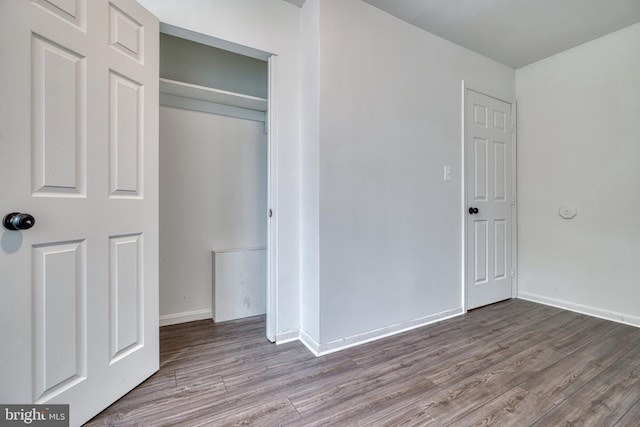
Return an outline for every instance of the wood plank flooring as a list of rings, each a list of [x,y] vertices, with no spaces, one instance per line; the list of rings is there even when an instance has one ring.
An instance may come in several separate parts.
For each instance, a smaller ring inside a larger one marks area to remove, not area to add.
[[[521,300],[511,300],[474,310],[459,317],[329,355],[316,358],[299,342],[275,346],[264,338],[265,322],[263,317],[215,324],[211,321],[202,321],[160,328],[160,371],[89,422],[87,426],[221,426],[244,425],[279,426],[578,426],[640,426],[640,329]]]

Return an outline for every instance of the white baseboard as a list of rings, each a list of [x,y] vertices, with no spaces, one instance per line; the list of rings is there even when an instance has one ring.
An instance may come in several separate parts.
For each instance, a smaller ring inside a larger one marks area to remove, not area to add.
[[[183,323],[200,320],[208,319],[212,319],[212,309],[205,309],[203,310],[199,310],[187,312],[177,313],[166,315],[160,316],[159,325],[164,326]]]
[[[312,338],[309,335],[306,331],[302,330],[301,330],[299,335],[300,335],[299,339],[307,348],[312,353],[316,356],[316,357],[320,355],[319,353],[319,349],[320,345]]]
[[[280,333],[276,335],[276,344],[278,345],[283,344],[294,341],[298,341],[300,337],[300,333],[297,331],[290,331],[288,332]]]
[[[616,322],[638,327],[640,327],[640,317],[612,311],[607,310],[596,307],[579,304],[567,301],[530,293],[526,292],[518,292],[517,298],[529,301],[564,309],[575,312]]]
[[[416,319],[348,337],[326,343],[319,344],[303,331],[300,334],[300,341],[313,353],[317,356],[321,356],[373,341],[388,337],[394,335],[454,317],[465,313],[461,306],[453,309]]]

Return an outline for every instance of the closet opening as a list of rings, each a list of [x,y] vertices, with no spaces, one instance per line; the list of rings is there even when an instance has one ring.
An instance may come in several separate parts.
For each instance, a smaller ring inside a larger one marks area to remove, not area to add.
[[[160,191],[160,326],[211,318],[219,322],[266,314],[266,337],[275,342],[275,258],[275,211],[272,180],[275,168],[273,128],[270,124],[273,101],[271,84],[275,67],[275,57],[263,52],[161,23],[160,44],[160,107],[159,111]]]

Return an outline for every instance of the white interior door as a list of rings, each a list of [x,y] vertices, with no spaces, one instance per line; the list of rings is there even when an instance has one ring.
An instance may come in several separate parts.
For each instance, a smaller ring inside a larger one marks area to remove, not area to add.
[[[1,0],[0,5],[0,173],[0,216],[17,211],[35,216],[34,228],[14,231],[1,228],[0,255],[0,403],[70,403],[71,425],[78,425],[92,417],[158,369],[158,77],[158,20],[132,0]]]
[[[467,88],[465,97],[466,103],[465,143],[467,187],[466,191],[467,239],[467,284],[466,288],[467,310],[507,299],[512,298],[512,205],[514,205],[512,183],[512,156],[513,142],[511,104]]]

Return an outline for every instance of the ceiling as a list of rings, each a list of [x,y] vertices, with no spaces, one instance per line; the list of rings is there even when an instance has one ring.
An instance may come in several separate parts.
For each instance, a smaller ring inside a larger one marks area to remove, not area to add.
[[[640,0],[362,0],[402,20],[511,67],[518,68],[597,38],[640,21]],[[303,4],[305,0],[286,0],[299,6]]]

